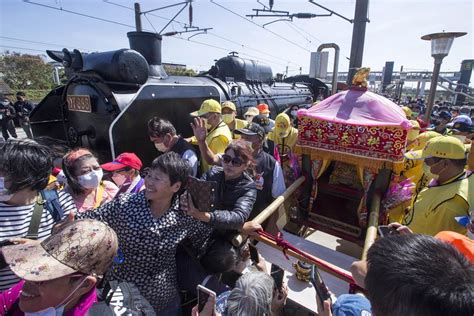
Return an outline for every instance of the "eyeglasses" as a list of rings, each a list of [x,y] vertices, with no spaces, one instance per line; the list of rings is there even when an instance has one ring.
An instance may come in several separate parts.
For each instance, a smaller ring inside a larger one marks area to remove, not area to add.
[[[243,160],[237,157],[231,157],[230,155],[224,154],[223,156],[222,154],[222,159],[225,164],[233,163],[231,164],[236,167],[240,167],[244,162]]]

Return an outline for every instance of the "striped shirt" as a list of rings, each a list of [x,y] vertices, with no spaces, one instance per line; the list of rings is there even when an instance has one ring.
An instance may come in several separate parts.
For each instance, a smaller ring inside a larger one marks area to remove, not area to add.
[[[13,206],[0,202],[0,241],[6,240],[12,238],[23,238],[27,234],[35,204],[31,204],[22,206]],[[44,209],[38,231],[38,238],[41,240],[49,236],[52,228],[55,223],[53,218],[49,210]],[[0,291],[8,289],[20,281],[7,266],[6,268],[0,269]],[[59,200],[65,216],[71,211],[76,212],[76,208],[71,196],[65,192],[59,192]]]

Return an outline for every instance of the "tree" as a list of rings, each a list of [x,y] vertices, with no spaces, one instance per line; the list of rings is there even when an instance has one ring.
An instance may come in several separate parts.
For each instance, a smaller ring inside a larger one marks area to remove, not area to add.
[[[192,69],[188,69],[180,67],[173,67],[168,65],[164,65],[164,68],[166,72],[168,75],[183,76],[195,76],[197,73]]]
[[[16,53],[11,53],[0,57],[0,62],[2,65],[3,78],[8,85],[14,90],[37,89],[50,89],[54,87],[54,84],[52,78],[52,66],[44,61],[40,56]]]

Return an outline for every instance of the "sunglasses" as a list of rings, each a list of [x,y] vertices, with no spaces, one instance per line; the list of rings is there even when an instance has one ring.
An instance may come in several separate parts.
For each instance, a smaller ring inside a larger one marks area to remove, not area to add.
[[[236,167],[240,167],[244,162],[243,160],[237,157],[232,157],[229,155],[225,154],[221,156],[223,157],[222,158],[223,162],[227,164],[232,163],[232,165]]]

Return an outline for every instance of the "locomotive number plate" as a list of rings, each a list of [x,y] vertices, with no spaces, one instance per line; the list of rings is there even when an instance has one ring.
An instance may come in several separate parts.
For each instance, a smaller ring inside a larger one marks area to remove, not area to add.
[[[68,95],[67,98],[68,109],[71,111],[87,112],[90,113],[91,111],[91,103],[90,96],[86,95]]]

